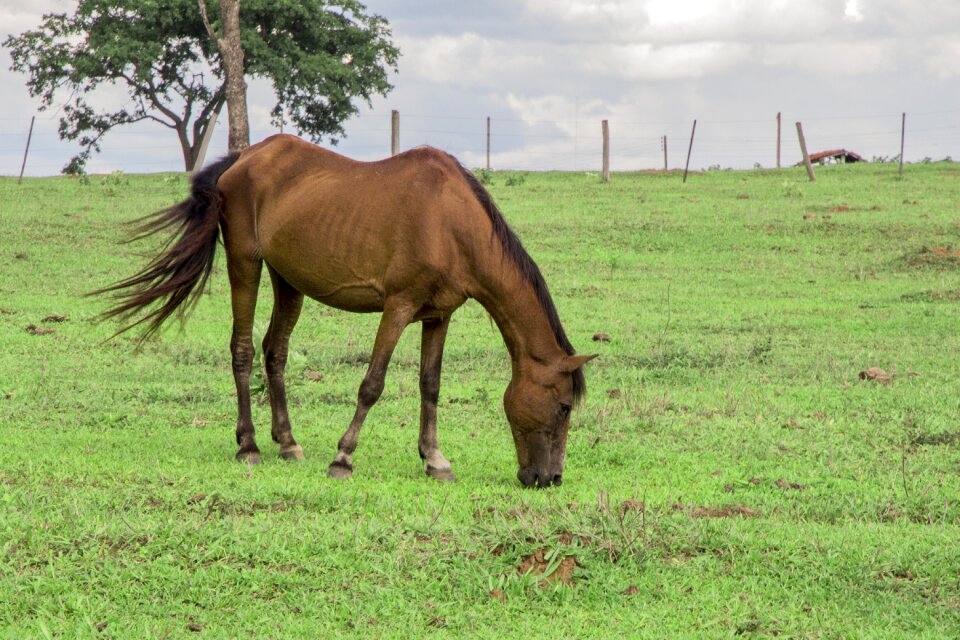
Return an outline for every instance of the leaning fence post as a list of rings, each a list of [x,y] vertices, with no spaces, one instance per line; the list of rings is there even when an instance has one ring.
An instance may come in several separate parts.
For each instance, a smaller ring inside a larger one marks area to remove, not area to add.
[[[801,123],[796,121],[796,126],[804,164],[810,181],[812,182],[816,180],[814,172],[807,149]]]
[[[685,168],[683,176],[683,183],[686,182],[692,150],[692,147],[696,128],[697,120],[695,119],[693,123],[688,149],[688,153],[686,161]]]
[[[776,154],[776,168],[779,169],[781,168],[781,112],[778,112],[776,117],[777,125],[777,131]]]
[[[489,171],[490,169],[490,160],[491,138],[491,118],[488,116],[486,119],[486,170]]]
[[[18,179],[18,185],[22,183],[22,179],[24,172],[28,153],[32,137],[32,132],[34,127],[35,117],[36,116],[32,116],[31,119],[22,163],[20,173]]]
[[[396,110],[391,110],[391,155],[398,155],[400,145],[399,138],[399,112]]]
[[[902,115],[901,138],[900,154],[899,171],[899,175],[903,175],[904,155],[905,133],[905,119],[906,115],[904,111]]]
[[[609,142],[609,129],[608,120],[602,120],[602,127],[603,148],[602,163],[602,178],[603,182],[609,182],[609,153],[610,149]]]

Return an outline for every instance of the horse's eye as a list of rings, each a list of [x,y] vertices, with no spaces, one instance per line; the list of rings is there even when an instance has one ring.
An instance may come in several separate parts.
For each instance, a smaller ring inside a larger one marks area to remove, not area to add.
[[[565,403],[561,403],[560,408],[562,415],[566,416],[570,414],[572,408],[570,404]]]

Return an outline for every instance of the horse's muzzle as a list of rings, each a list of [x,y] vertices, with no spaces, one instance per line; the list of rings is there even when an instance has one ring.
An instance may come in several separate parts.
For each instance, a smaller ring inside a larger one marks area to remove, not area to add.
[[[544,470],[537,470],[528,467],[519,470],[517,476],[522,485],[527,488],[544,488],[552,486],[560,486],[562,483],[562,474],[558,473],[551,473]]]

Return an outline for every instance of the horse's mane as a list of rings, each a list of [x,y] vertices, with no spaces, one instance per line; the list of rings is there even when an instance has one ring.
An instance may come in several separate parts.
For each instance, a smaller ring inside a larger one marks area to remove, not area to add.
[[[538,267],[522,245],[519,239],[509,226],[487,191],[472,172],[467,169],[453,156],[449,156],[457,166],[492,223],[493,233],[501,245],[505,255],[518,269],[523,279],[533,287],[538,301],[547,318],[559,346],[569,355],[574,355],[575,351],[564,330],[547,285]],[[586,392],[585,378],[581,366],[572,373],[574,400],[578,404]]]

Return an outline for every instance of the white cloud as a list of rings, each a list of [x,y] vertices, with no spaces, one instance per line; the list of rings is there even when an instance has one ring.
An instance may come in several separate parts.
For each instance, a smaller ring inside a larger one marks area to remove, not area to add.
[[[847,0],[844,11],[844,18],[851,22],[858,23],[864,21],[864,15],[860,6],[860,0]]]

